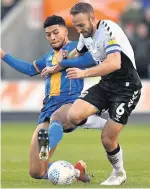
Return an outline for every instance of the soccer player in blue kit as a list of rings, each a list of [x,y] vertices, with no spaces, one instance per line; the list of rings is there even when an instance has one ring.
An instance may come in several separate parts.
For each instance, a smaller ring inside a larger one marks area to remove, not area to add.
[[[90,54],[88,53],[80,57],[73,60],[66,59],[68,60],[63,59],[59,65],[57,64],[57,60],[62,50],[66,50],[70,52],[77,46],[77,42],[73,42],[69,41],[68,36],[68,31],[65,22],[63,18],[58,16],[50,16],[45,20],[44,25],[46,36],[46,38],[50,44],[53,50],[49,52],[39,59],[34,61],[33,64],[16,58],[12,56],[1,50],[1,58],[9,65],[15,69],[27,75],[33,76],[41,73],[45,78],[45,98],[43,102],[43,107],[40,113],[38,121],[38,126],[35,130],[32,137],[30,152],[30,166],[29,171],[32,178],[38,179],[47,178],[47,170],[50,165],[49,160],[53,154],[55,150],[57,145],[63,136],[63,132],[70,132],[74,130],[77,126],[70,124],[67,120],[67,114],[70,108],[72,103],[77,99],[81,92],[83,88],[83,79],[76,79],[70,80],[66,77],[67,75],[65,68],[71,67],[75,67],[82,68],[94,66],[95,62]],[[85,167],[83,162],[77,162],[75,167],[80,170],[80,175],[78,175],[78,180],[85,182],[90,181],[85,172]],[[90,120],[90,125],[94,124],[102,128],[105,124],[106,120],[103,119],[94,115],[93,114],[94,120],[91,115],[87,121],[88,128]],[[47,69],[50,74],[47,74]]]

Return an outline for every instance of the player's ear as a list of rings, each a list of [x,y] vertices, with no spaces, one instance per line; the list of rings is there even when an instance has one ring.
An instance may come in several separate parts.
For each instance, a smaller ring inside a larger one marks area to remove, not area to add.
[[[92,14],[90,16],[90,21],[93,22],[95,21],[95,16],[96,15]]]
[[[65,35],[68,36],[68,30],[69,29],[65,28]]]

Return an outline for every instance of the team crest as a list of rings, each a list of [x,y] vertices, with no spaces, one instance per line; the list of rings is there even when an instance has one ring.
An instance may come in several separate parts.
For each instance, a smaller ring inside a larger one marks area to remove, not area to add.
[[[52,57],[53,59],[52,54],[48,59],[48,61],[52,61]]]

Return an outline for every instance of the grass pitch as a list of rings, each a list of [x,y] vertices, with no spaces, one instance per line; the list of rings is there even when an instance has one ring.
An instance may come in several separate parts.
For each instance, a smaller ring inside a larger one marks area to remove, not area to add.
[[[70,186],[58,186],[52,185],[49,181],[45,180],[37,180],[30,178],[28,173],[29,159],[29,150],[32,134],[36,126],[34,123],[24,123],[8,124],[4,123],[6,124],[2,124],[1,132],[2,136],[1,150],[2,154],[1,159],[1,180],[2,188],[53,188],[57,187],[82,188],[100,188],[99,183],[108,177],[111,171],[111,167],[106,157],[105,152],[100,142],[100,130],[87,130],[79,129],[69,134],[65,134],[63,139],[59,145],[51,161],[60,160],[66,160],[74,164],[77,160],[83,159],[87,164],[87,169],[90,175],[94,175],[91,183],[87,184],[80,183],[75,182]],[[139,126],[133,125],[128,125],[122,132],[120,136],[120,143],[124,151],[124,165],[126,169],[128,180],[122,185],[117,188],[150,188],[150,125],[143,125]]]

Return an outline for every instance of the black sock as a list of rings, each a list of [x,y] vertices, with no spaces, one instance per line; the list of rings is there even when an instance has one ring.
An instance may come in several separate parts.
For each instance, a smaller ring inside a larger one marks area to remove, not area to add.
[[[109,156],[115,155],[116,154],[120,151],[120,147],[118,143],[118,147],[114,150],[112,152],[108,152],[106,151]]]

